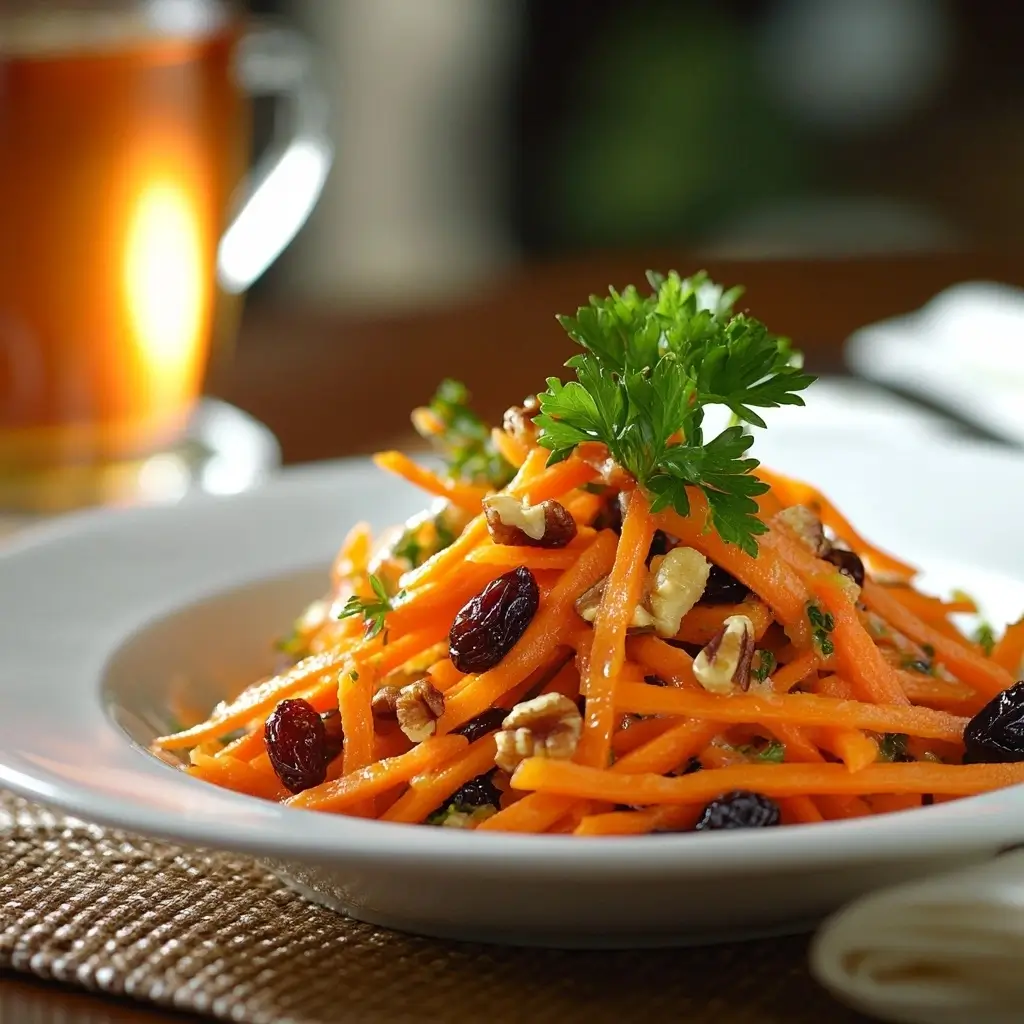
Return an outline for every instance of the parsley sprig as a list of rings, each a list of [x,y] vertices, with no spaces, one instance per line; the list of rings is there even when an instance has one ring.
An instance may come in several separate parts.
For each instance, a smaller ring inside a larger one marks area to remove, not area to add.
[[[371,574],[368,578],[374,597],[368,599],[353,595],[346,602],[337,618],[342,619],[358,615],[363,617],[366,628],[365,637],[371,639],[384,632],[384,642],[387,643],[387,633],[385,627],[386,616],[393,610],[392,600],[389,596],[383,583],[376,575]]]
[[[758,320],[732,310],[741,290],[723,290],[702,273],[686,279],[673,272],[666,276],[648,273],[653,293],[644,296],[633,286],[592,299],[573,316],[558,317],[561,324],[572,339],[585,350],[566,362],[577,378],[567,383],[552,377],[540,399],[539,443],[551,451],[549,463],[565,460],[580,443],[602,442],[615,460],[650,494],[654,511],[670,506],[683,515],[690,513],[688,486],[699,487],[708,501],[712,525],[724,540],[756,555],[756,536],[766,529],[757,517],[756,497],[768,487],[751,474],[759,462],[745,455],[753,441],[742,424],[766,425],[755,409],[804,404],[798,393],[815,379],[801,372],[799,357],[787,340],[771,333]],[[704,432],[705,409],[713,404],[727,406],[738,423],[707,439]]]

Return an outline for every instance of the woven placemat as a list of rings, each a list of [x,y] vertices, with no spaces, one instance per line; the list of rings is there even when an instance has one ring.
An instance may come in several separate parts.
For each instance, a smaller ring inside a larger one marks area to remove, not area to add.
[[[837,1005],[810,979],[806,967],[806,938],[789,938],[693,949],[608,952],[579,952],[515,949],[423,939],[359,924],[306,902],[248,858],[185,849],[83,823],[0,793],[0,967],[227,1020],[264,1024],[323,1024],[340,1021],[380,1024],[427,1021],[552,1024],[671,1020],[697,1024],[853,1024],[866,1019]]]

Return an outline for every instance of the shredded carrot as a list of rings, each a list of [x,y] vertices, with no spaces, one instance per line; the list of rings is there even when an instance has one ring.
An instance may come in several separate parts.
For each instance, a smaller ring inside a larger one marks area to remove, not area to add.
[[[998,665],[1015,678],[1020,675],[1021,669],[1024,664],[1024,617],[1008,626],[992,651],[992,661]]]
[[[375,689],[375,674],[366,667],[353,665],[345,667],[339,675],[338,692],[338,703],[344,736],[343,753],[343,774],[348,775],[372,763],[375,759],[374,721],[371,710],[371,702]],[[365,802],[351,808],[349,813],[359,816],[369,816],[373,810],[371,803]]]
[[[465,678],[465,674],[456,669],[450,658],[444,658],[434,663],[427,671],[435,687],[443,692],[453,688]]]
[[[675,647],[656,637],[647,634],[628,638],[626,648],[630,658],[638,662],[665,681],[678,685],[696,685],[693,669],[693,658],[682,649]]]
[[[487,494],[487,489],[445,478],[419,465],[403,453],[396,451],[388,451],[374,455],[374,462],[381,468],[397,474],[411,483],[435,495],[445,498],[457,506],[473,513],[480,512],[482,500]]]
[[[527,446],[507,432],[499,428],[492,428],[491,433],[491,438],[497,450],[508,463],[517,469],[522,466],[528,455],[530,450]]]
[[[625,682],[618,688],[616,702],[620,710],[643,714],[663,714],[684,716],[723,722],[769,722],[780,721],[803,726],[834,726],[867,729],[880,732],[898,732],[929,738],[960,741],[967,720],[941,711],[916,706],[882,706],[854,700],[840,700],[803,693],[718,695],[696,690],[670,688]]]
[[[899,670],[897,675],[904,693],[911,703],[957,712],[962,711],[977,697],[976,691],[971,687],[957,680],[947,680],[923,673]]]
[[[808,824],[826,820],[818,807],[810,797],[802,795],[795,795],[780,800],[781,819],[783,824]]]
[[[719,632],[726,618],[738,615],[746,616],[750,620],[753,627],[755,640],[760,641],[774,620],[770,609],[761,600],[751,599],[734,605],[697,605],[684,615],[675,639],[683,642],[704,646]]]
[[[919,644],[929,644],[934,650],[936,660],[958,678],[972,686],[987,700],[1013,684],[1013,678],[1005,668],[974,650],[952,640],[925,624],[882,587],[868,580],[862,590],[862,597],[866,604],[893,627]]]
[[[548,569],[565,570],[572,566],[578,554],[578,550],[566,548],[550,550],[534,547],[492,544],[479,547],[469,554],[469,560],[474,563],[500,567],[504,569],[521,566],[534,570],[544,570]]]
[[[794,659],[771,674],[772,687],[775,692],[782,693],[789,692],[802,683],[821,666],[821,659],[815,650],[811,649],[797,655]]]
[[[879,704],[899,705],[908,703],[895,671],[885,660],[862,624],[843,582],[844,578],[837,573],[829,577],[816,577],[812,583],[813,591],[835,620],[831,639],[835,646],[837,659],[855,688],[856,695]]]
[[[622,727],[612,736],[611,749],[616,758],[620,758],[624,755],[647,743],[673,728],[676,723],[676,719],[660,717],[653,717],[644,719],[632,720],[627,727]]]
[[[432,812],[439,807],[464,784],[494,767],[495,745],[494,735],[490,734],[476,741],[446,768],[438,772],[427,771],[411,777],[408,790],[394,802],[382,816],[383,820],[415,823],[422,821]]]
[[[218,758],[195,752],[192,755],[192,764],[187,770],[189,774],[234,791],[269,800],[281,800],[290,795],[273,773],[259,770],[245,761],[237,758],[225,757]]]
[[[617,678],[625,659],[626,632],[641,595],[644,579],[645,563],[655,529],[647,498],[638,487],[627,498],[621,534],[613,564],[594,623],[594,635],[588,671],[581,684],[586,698],[586,708],[582,734],[576,756],[580,763],[602,765],[608,762],[615,709],[614,701]]]
[[[511,779],[515,789],[583,799],[597,799],[619,803],[683,805],[709,800],[723,793],[742,788],[774,797],[827,794],[862,795],[889,793],[940,793],[965,796],[1024,783],[1024,763],[955,765],[926,762],[872,765],[856,773],[839,764],[738,765],[673,777],[652,774],[628,775],[565,761],[531,758],[522,762]]]
[[[658,831],[689,831],[698,819],[702,808],[695,806],[653,808],[635,811],[614,811],[582,817],[573,834],[585,836],[632,835],[647,834]]]
[[[347,810],[353,805],[382,793],[401,782],[406,782],[419,773],[440,767],[459,755],[469,745],[464,736],[452,735],[425,739],[406,753],[380,761],[292,796],[285,802],[291,806],[324,811]]]

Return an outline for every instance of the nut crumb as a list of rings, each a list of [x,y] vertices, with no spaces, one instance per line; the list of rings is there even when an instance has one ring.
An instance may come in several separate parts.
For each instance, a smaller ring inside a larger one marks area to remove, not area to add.
[[[435,733],[437,720],[444,713],[445,703],[443,694],[428,680],[421,679],[402,687],[397,696],[395,710],[400,729],[411,742],[420,742]]]
[[[488,530],[495,544],[549,548],[562,548],[569,544],[577,535],[577,526],[571,514],[558,502],[550,499],[533,506],[511,495],[497,494],[485,498],[483,504]]]
[[[371,701],[371,711],[374,717],[383,718],[394,718],[396,714],[396,707],[400,689],[392,685],[385,685],[376,691]]]
[[[555,759],[570,759],[575,752],[582,730],[582,717],[575,703],[560,693],[548,693],[516,705],[502,723],[502,729],[495,734],[496,748],[495,765],[504,771],[512,772],[524,758],[543,757]]]

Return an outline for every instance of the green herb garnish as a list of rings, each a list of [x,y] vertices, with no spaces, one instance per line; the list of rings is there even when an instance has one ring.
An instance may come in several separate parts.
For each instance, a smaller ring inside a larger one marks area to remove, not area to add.
[[[751,672],[752,677],[759,682],[764,682],[775,668],[776,663],[776,659],[773,653],[767,650],[757,650],[758,662],[756,666],[752,667]]]
[[[986,656],[991,656],[996,643],[996,639],[993,627],[988,622],[983,622],[978,625],[973,636],[974,642],[980,646]]]
[[[779,764],[783,762],[785,754],[785,744],[775,739],[770,739],[760,746],[752,744],[735,747],[738,752],[760,761]]]
[[[835,625],[834,618],[831,613],[823,612],[818,605],[810,601],[807,606],[807,616],[812,628],[812,635],[823,657],[830,657],[834,652],[834,645],[830,635]]]
[[[514,470],[495,448],[487,425],[469,407],[470,395],[464,384],[447,378],[440,384],[426,409],[427,417],[413,415],[413,422],[419,432],[430,441],[446,461],[449,474],[453,477],[498,489],[505,486],[514,474]]]
[[[879,739],[879,759],[887,762],[906,761],[911,760],[907,750],[908,735],[898,733],[885,733]]]
[[[558,317],[571,338],[585,350],[567,362],[577,379],[565,383],[552,376],[540,401],[538,442],[552,452],[548,463],[564,460],[582,442],[603,442],[616,462],[650,494],[654,511],[670,506],[683,516],[691,511],[687,486],[699,487],[708,501],[711,524],[724,540],[755,556],[757,549],[756,536],[767,529],[757,516],[756,498],[769,487],[751,474],[759,462],[745,456],[753,440],[740,425],[729,427],[714,437],[705,438],[703,427],[706,406],[725,405],[739,422],[764,427],[764,422],[754,409],[804,404],[798,393],[815,379],[801,372],[798,355],[787,340],[772,334],[755,318],[732,312],[741,290],[723,291],[702,273],[686,279],[673,272],[666,276],[647,274],[654,293],[644,297],[632,286],[603,298],[595,297],[573,317]]]
[[[382,582],[377,576],[371,574],[368,579],[375,598],[364,599],[354,595],[350,597],[337,617],[342,619],[358,615],[362,616],[366,625],[366,639],[372,639],[384,631],[384,643],[388,642],[385,627],[386,615],[393,610],[392,600],[388,595]]]

